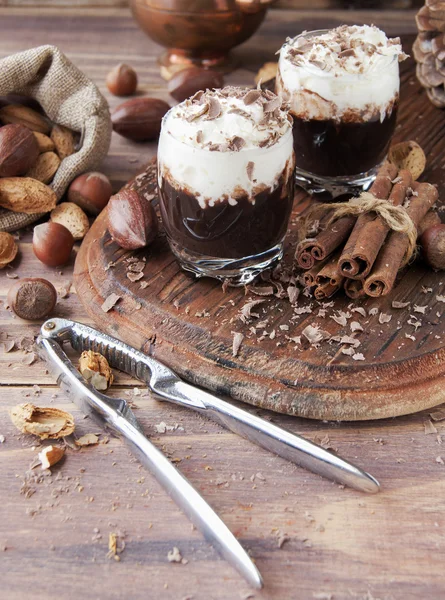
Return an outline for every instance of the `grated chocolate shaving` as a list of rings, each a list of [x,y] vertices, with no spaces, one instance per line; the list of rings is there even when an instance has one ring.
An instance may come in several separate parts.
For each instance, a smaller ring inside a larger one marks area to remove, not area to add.
[[[237,357],[238,355],[239,350],[241,346],[244,336],[242,333],[238,332],[232,332],[233,336],[233,338],[232,353],[233,357]]]
[[[105,312],[109,312],[116,304],[121,298],[122,297],[114,293],[111,293],[105,300],[101,306],[102,311]]]
[[[281,98],[277,96],[275,96],[275,97],[264,103],[263,107],[264,113],[273,113],[276,109],[281,107]]]
[[[219,101],[214,97],[209,95],[208,100],[209,108],[207,116],[207,120],[213,120],[220,116],[221,112],[221,105]]]
[[[262,94],[261,90],[255,89],[248,91],[243,98],[244,105],[248,105],[252,104],[258,100],[262,95]]]
[[[248,179],[251,181],[252,181],[253,172],[255,167],[255,163],[253,161],[249,161],[246,168],[247,172]]]
[[[258,300],[252,300],[248,302],[241,308],[240,313],[240,320],[245,323],[248,323],[252,317],[259,318],[259,313],[252,313],[252,308],[261,304],[267,300]]]
[[[194,113],[193,114],[189,114],[185,117],[188,122],[191,122],[202,116],[209,111],[209,104],[205,103]]]
[[[396,309],[402,309],[408,307],[410,304],[410,302],[405,302],[395,301],[396,300],[392,301],[392,307]]]
[[[229,149],[232,150],[239,151],[244,147],[246,142],[245,142],[244,138],[243,138],[239,136],[235,136],[230,139],[229,144]]]
[[[354,56],[355,58],[356,54],[353,48],[349,48],[340,52],[338,55],[341,58],[345,58],[353,56]]]

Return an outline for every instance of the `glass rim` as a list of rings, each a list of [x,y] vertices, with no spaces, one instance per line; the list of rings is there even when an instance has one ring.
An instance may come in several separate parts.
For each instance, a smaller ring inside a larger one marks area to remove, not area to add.
[[[332,30],[332,28],[326,28],[324,29],[319,29],[308,31],[304,31],[290,39],[290,42],[286,41],[281,50],[291,46],[298,38],[308,38],[313,37],[316,35],[322,35]],[[322,71],[309,64],[303,67],[312,73],[326,77],[335,77],[335,73],[331,71]],[[388,59],[384,63],[380,65],[380,69],[371,75],[379,75],[380,71],[389,67],[396,61],[398,65],[398,55],[384,57]],[[342,79],[353,79],[358,76],[369,75],[369,72],[365,74],[355,73],[342,74],[338,77]]]

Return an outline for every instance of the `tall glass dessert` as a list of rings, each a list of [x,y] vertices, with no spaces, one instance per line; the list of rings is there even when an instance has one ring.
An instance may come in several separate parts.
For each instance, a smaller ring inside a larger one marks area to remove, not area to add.
[[[235,284],[243,284],[250,281],[260,272],[282,256],[284,239],[293,203],[293,179],[294,161],[291,117],[281,107],[281,99],[271,92],[233,87],[227,87],[220,90],[200,91],[191,98],[172,108],[164,117],[158,148],[158,169],[161,215],[170,246],[182,267],[198,275],[229,279]]]
[[[280,51],[279,66],[275,90],[289,103],[294,122],[293,126],[297,181],[307,189],[317,192],[326,190],[334,194],[354,191],[358,187],[367,189],[385,158],[395,126],[399,95],[399,61],[406,57],[402,50],[399,38],[388,39],[384,32],[374,26],[344,26],[335,29],[306,32],[286,42]]]

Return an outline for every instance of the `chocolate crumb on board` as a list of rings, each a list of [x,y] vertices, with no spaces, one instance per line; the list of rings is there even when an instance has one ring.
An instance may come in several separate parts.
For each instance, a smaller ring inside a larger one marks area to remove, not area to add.
[[[424,429],[425,435],[433,434],[437,434],[437,430],[431,420],[428,419],[424,421]]]
[[[394,300],[393,302],[392,300],[392,307],[396,309],[402,309],[408,307],[410,304],[410,302],[402,302]]]
[[[434,422],[445,420],[445,408],[443,407],[435,410],[429,415]]]
[[[102,311],[106,313],[110,311],[117,303],[121,298],[122,297],[117,294],[113,293],[111,293],[105,300],[101,306]]]
[[[15,341],[13,340],[7,340],[1,344],[4,352],[7,353],[11,352],[15,347]]]
[[[232,332],[233,338],[232,353],[233,357],[237,357],[240,348],[244,338],[243,334],[239,332]]]

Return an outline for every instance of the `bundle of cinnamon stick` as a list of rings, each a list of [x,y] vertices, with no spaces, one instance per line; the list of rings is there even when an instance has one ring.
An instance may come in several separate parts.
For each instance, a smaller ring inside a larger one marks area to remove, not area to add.
[[[393,287],[398,272],[405,264],[410,254],[412,238],[420,236],[427,227],[440,223],[437,213],[431,210],[438,197],[437,188],[429,183],[419,183],[415,180],[419,175],[418,170],[410,168],[410,164],[397,164],[387,161],[381,168],[369,192],[375,199],[385,200],[392,206],[402,207],[409,218],[410,236],[405,232],[392,230],[385,219],[375,211],[363,212],[357,216],[348,213],[330,223],[328,213],[321,221],[321,229],[316,237],[303,239],[297,246],[295,257],[297,265],[305,270],[302,278],[306,286],[314,289],[314,296],[320,300],[330,297],[342,288],[349,297],[355,299],[366,296],[379,297],[388,294]],[[332,203],[330,210],[336,211],[336,205]],[[393,209],[399,215],[403,211]]]

